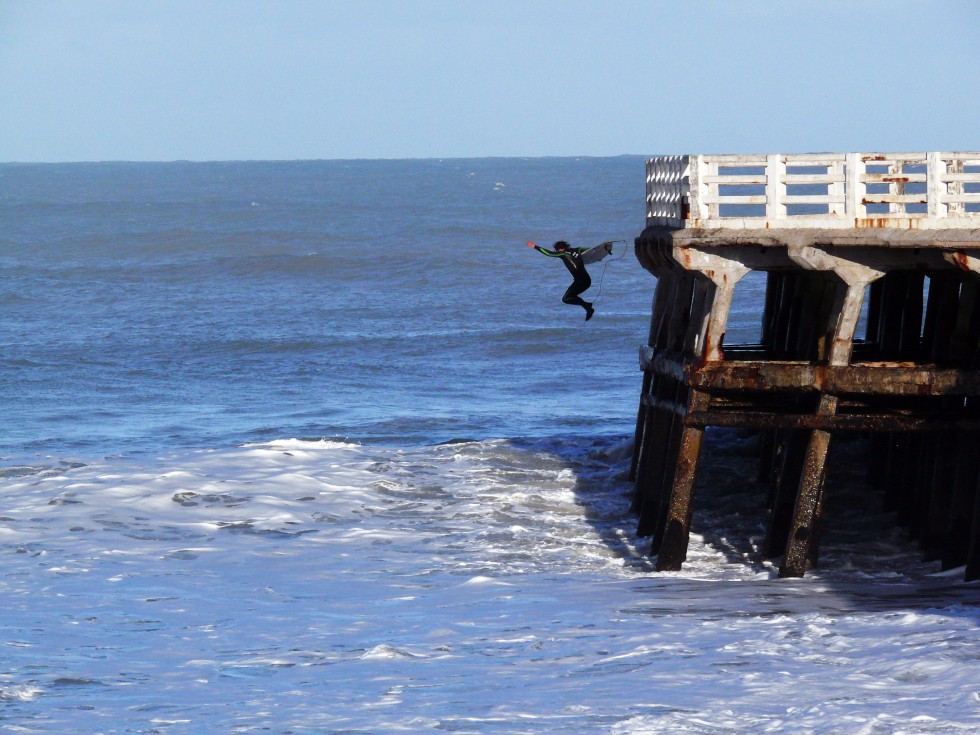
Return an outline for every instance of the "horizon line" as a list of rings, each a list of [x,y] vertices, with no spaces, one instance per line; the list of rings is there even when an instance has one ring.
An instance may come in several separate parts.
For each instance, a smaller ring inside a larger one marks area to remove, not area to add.
[[[187,158],[165,159],[87,159],[65,160],[10,160],[0,161],[0,165],[53,165],[100,164],[202,164],[225,163],[292,163],[315,162],[373,162],[483,160],[489,159],[508,160],[554,159],[564,158],[573,159],[623,158],[630,157],[648,158],[655,154],[621,153],[606,155],[587,154],[509,155],[465,156],[366,157],[336,158],[253,158],[231,159],[191,159]]]

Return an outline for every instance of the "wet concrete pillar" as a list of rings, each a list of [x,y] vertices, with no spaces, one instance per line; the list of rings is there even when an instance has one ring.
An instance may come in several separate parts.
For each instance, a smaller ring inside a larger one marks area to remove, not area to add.
[[[780,569],[780,577],[800,577],[815,563],[828,449],[830,444],[830,431],[814,430],[810,435],[804,458],[802,472],[785,552]],[[870,283],[883,276],[885,272],[828,253],[818,248],[805,246],[790,249],[789,256],[803,268],[833,272],[841,281],[831,316],[833,321],[827,363],[834,366],[847,366],[850,362],[854,338],[866,289]],[[823,393],[820,397],[816,412],[820,416],[832,416],[837,412],[838,396]]]

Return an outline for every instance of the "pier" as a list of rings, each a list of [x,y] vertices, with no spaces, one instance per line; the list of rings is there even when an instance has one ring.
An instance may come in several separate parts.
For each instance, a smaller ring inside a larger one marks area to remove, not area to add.
[[[636,258],[656,279],[648,341],[640,350],[642,381],[631,470],[639,536],[650,537],[658,571],[678,571],[685,560],[695,504],[695,480],[707,426],[738,427],[760,432],[759,478],[768,484],[769,524],[762,554],[780,562],[780,576],[798,577],[817,564],[829,447],[843,431],[866,436],[869,492],[879,492],[884,505],[944,570],[964,566],[966,580],[980,579],[980,152],[883,153],[656,156],[647,162],[647,227],[635,241]],[[729,312],[740,283],[753,271],[765,279],[765,299],[759,306],[758,339],[750,344],[725,344]]]

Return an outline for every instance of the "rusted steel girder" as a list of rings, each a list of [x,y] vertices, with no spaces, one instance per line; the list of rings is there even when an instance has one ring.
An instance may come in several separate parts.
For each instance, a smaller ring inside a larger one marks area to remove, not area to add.
[[[840,366],[788,361],[732,361],[697,364],[677,354],[655,353],[648,349],[641,349],[641,369],[687,381],[693,386],[709,391],[792,391],[829,393],[838,395],[852,393],[871,395],[941,396],[948,395],[980,395],[980,370],[961,370],[904,362],[855,363]]]
[[[687,371],[691,385],[706,389],[737,391],[744,390],[811,391],[836,395],[855,394],[893,396],[931,396],[980,395],[980,371],[945,369],[896,363],[855,364],[844,366],[822,365],[799,365],[758,362],[747,363],[729,362],[706,365]]]
[[[833,415],[803,414],[784,414],[772,412],[732,411],[712,411],[686,413],[683,420],[685,425],[705,427],[712,426],[760,429],[798,429],[832,431],[889,432],[942,432],[947,431],[980,432],[980,419],[949,419],[936,416],[910,416],[876,413],[837,413]],[[975,439],[980,447],[980,433]]]

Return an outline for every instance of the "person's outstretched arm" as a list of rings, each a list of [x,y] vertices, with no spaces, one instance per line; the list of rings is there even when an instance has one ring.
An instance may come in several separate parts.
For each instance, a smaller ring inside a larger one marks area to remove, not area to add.
[[[562,257],[563,254],[558,252],[549,250],[534,243],[529,240],[528,246],[547,256],[552,257]]]

